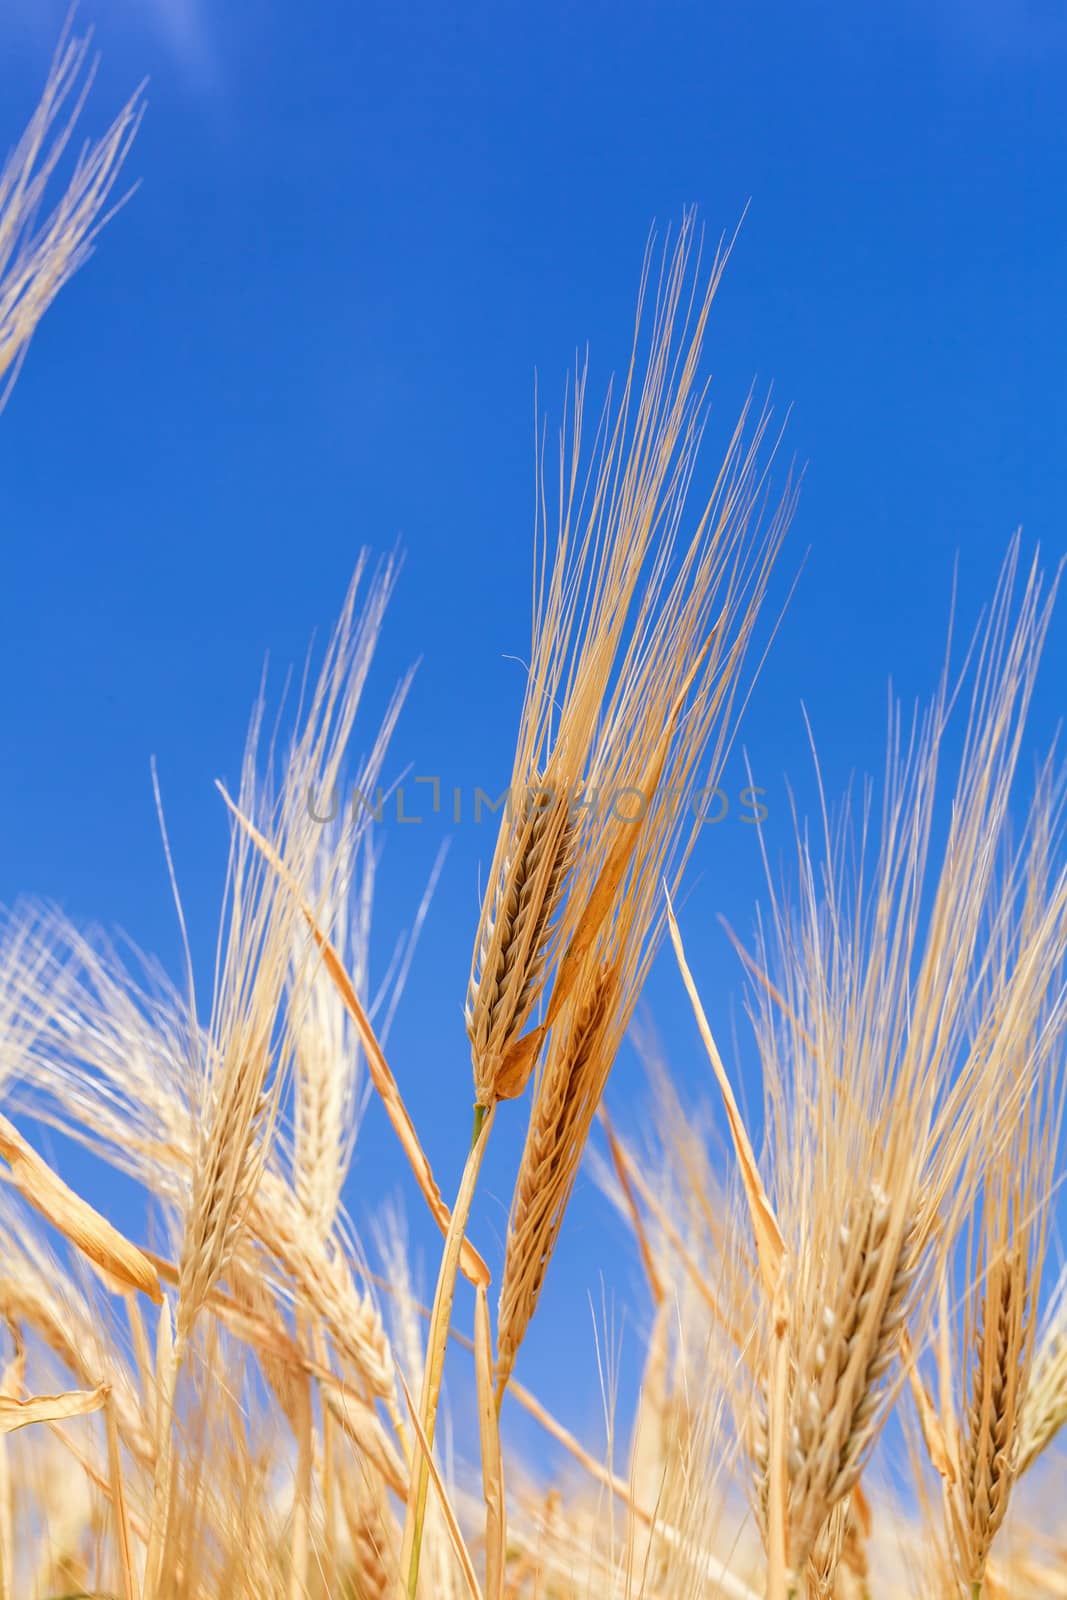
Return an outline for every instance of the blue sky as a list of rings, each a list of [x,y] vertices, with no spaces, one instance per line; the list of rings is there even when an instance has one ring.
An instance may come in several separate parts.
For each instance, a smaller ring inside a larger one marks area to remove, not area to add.
[[[1016,526],[1055,563],[1067,548],[1067,390],[1063,286],[1067,279],[1067,25],[1056,5],[905,0],[861,18],[846,4],[411,4],[206,6],[197,0],[83,0],[104,57],[85,125],[95,130],[147,74],[150,107],[128,168],[141,187],[42,325],[0,427],[2,529],[0,901],[31,893],[126,932],[174,965],[178,947],[151,796],[149,758],[157,757],[178,871],[198,949],[209,960],[228,832],[212,779],[237,773],[248,713],[269,651],[276,684],[334,618],[361,544],[407,554],[369,695],[368,735],[395,679],[416,655],[422,660],[392,760],[466,786],[505,782],[522,683],[512,659],[528,641],[534,371],[551,412],[576,349],[589,343],[594,394],[624,359],[646,232],[694,203],[713,236],[747,215],[709,331],[712,462],[752,381],[792,409],[787,446],[808,468],[775,599],[808,558],[742,731],[756,781],[768,788],[770,850],[788,849],[787,778],[806,807],[814,798],[801,701],[810,713],[830,794],[881,762],[888,677],[908,701],[934,687],[958,559],[960,622],[972,624]],[[390,1050],[445,1190],[455,1183],[469,1124],[470,1075],[460,1010],[490,832],[456,829]],[[578,1193],[520,1373],[581,1421],[599,1409],[587,1292],[645,1309],[618,1230],[587,1182]],[[691,954],[723,1033],[744,1032],[741,978],[715,915],[746,932],[762,880],[753,832],[731,817],[700,842],[685,914]],[[12,142],[35,100],[66,5],[19,0],[0,19],[0,142]],[[445,830],[434,822],[387,833],[378,910],[378,970],[413,912]],[[696,1091],[706,1076],[670,961],[660,960],[647,993],[681,1079]],[[350,1195],[357,1216],[399,1187],[387,1128],[370,1114]],[[521,1113],[498,1134],[477,1228],[492,1256],[502,1235]],[[1061,713],[1067,626],[1060,608],[1032,717],[1035,749],[1049,740]],[[610,1096],[624,1127],[639,1117],[642,1076],[630,1057],[620,1061]],[[573,1306],[574,1363],[561,1373],[555,1341]],[[434,1245],[408,1192],[417,1244]],[[745,781],[739,755],[726,778],[729,793]]]

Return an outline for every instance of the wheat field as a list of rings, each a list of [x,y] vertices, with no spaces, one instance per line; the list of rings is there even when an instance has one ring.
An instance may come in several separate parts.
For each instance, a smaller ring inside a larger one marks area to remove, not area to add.
[[[453,930],[473,951],[464,1008],[472,1071],[453,1090],[474,1105],[470,1144],[447,1174],[430,1169],[408,1086],[390,1070],[367,994],[374,860],[365,817],[317,818],[307,799],[354,777],[366,793],[381,779],[406,680],[374,730],[359,705],[396,576],[395,562],[362,558],[285,748],[265,737],[269,707],[255,706],[238,789],[217,793],[232,841],[210,997],[196,989],[197,951],[177,975],[46,908],[21,902],[0,922],[0,1318],[0,1600],[468,1600],[775,1600],[1067,1596],[1067,1547],[1056,1489],[1058,1434],[1067,1417],[1067,1287],[1043,1272],[1061,1160],[1067,937],[1062,778],[1054,751],[1027,777],[1024,730],[1057,583],[1013,540],[984,612],[918,712],[891,707],[884,773],[868,789],[797,822],[789,867],[772,867],[741,960],[763,1097],[748,1113],[717,998],[701,980],[680,892],[699,830],[671,797],[718,780],[775,623],[766,599],[797,499],[770,412],[745,409],[705,499],[690,492],[706,419],[705,337],[729,248],[710,253],[691,214],[645,254],[629,368],[601,403],[579,372],[566,400],[559,452],[540,455],[531,626],[514,641],[529,663],[508,794],[476,924]],[[135,95],[47,205],[87,87],[88,43],[65,34],[38,110],[0,174],[0,369],[9,393],[40,318],[93,248],[142,111]],[[580,1437],[522,1384],[522,1357],[583,1162],[628,1230],[645,1297],[641,1388],[618,1401],[609,1454]],[[648,1125],[640,1145],[614,1127],[605,1092],[656,952],[672,963],[707,1053],[708,1114],[686,1103],[651,1037],[638,1036],[648,1075]],[[418,1300],[403,1226],[362,1197],[356,1231],[350,1171],[364,1089],[385,1109],[395,1172],[440,1229],[432,1303]],[[501,1119],[525,1130],[502,1248],[489,1262],[469,1225],[484,1155]],[[68,1185],[37,1148],[51,1128],[137,1187],[144,1213],[107,1217]],[[559,1475],[511,1450],[505,1413],[516,1408],[551,1444]],[[469,1370],[476,1415],[447,1415],[445,1372]],[[944,772],[948,728],[963,729],[959,764]]]

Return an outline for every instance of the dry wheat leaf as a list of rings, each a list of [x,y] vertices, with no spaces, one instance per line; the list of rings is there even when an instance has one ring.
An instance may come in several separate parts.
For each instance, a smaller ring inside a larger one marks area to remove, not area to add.
[[[110,1391],[110,1385],[102,1384],[93,1390],[76,1390],[53,1395],[34,1396],[22,1401],[0,1394],[0,1433],[7,1433],[33,1423],[56,1422],[97,1411],[103,1406]]]
[[[933,1466],[946,1482],[954,1484],[957,1476],[942,1424],[917,1368],[909,1334],[906,1329],[902,1329],[900,1335],[901,1356],[917,1408],[924,1441]]]
[[[160,1303],[162,1294],[156,1270],[144,1254],[60,1179],[7,1119],[0,1114],[0,1154],[10,1167],[14,1184],[26,1200],[49,1222],[113,1280],[146,1293],[153,1302]]]

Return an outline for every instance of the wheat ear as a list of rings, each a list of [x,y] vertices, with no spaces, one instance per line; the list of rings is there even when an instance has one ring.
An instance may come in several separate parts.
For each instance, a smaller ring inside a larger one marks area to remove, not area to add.
[[[519,1093],[525,1085],[521,1076],[507,1073],[508,1055],[521,1033],[540,994],[556,917],[573,855],[577,823],[571,808],[571,797],[532,784],[512,846],[502,863],[492,897],[488,902],[467,995],[466,1022],[474,1060],[479,1064],[475,1091],[480,1104]],[[538,796],[547,797],[547,804],[534,804]]]
[[[1028,1285],[1026,1263],[1018,1250],[1009,1250],[1005,1256],[990,1265],[982,1296],[982,1312],[976,1332],[976,1354],[966,1432],[962,1443],[954,1522],[961,1575],[971,1589],[980,1590],[985,1574],[990,1548],[1006,1514],[1011,1488],[1017,1469],[1017,1416],[1023,1368]]]
[[[826,1283],[837,1291],[825,1301],[819,1317],[795,1339],[796,1363],[791,1382],[789,1451],[790,1561],[797,1570],[805,1564],[829,1515],[857,1483],[867,1451],[877,1430],[883,1380],[895,1358],[917,1265],[916,1249],[910,1227],[910,1207],[893,1206],[887,1193],[876,1184],[846,1207],[840,1228],[838,1258],[827,1265]]]
[[[562,1025],[562,1042],[552,1050],[534,1101],[513,1198],[498,1311],[497,1404],[513,1369],[515,1357],[536,1308],[604,1078],[605,1036],[617,996],[618,974],[611,969],[601,969],[591,977],[568,1022]]]

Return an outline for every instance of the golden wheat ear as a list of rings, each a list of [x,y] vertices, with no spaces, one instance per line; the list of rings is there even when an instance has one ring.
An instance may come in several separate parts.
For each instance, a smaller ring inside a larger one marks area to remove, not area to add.
[[[744,626],[734,627],[748,578],[760,590],[767,573],[749,573],[746,560],[764,543],[745,526],[757,493],[752,452],[740,449],[740,427],[688,548],[672,559],[703,427],[700,361],[711,304],[722,274],[723,251],[702,275],[694,217],[663,248],[655,306],[646,322],[644,300],[654,261],[653,244],[646,255],[630,364],[617,401],[609,392],[589,462],[582,471],[584,378],[579,379],[572,414],[561,435],[557,529],[548,530],[550,494],[540,461],[535,599],[530,665],[506,805],[475,939],[466,1010],[478,1105],[520,1093],[533,1069],[541,1038],[524,1032],[542,996],[566,932],[568,977],[555,994],[553,1021],[610,908],[640,828],[607,828],[596,806],[609,807],[620,789],[638,784],[646,801],[659,784],[674,732],[672,706],[687,699],[685,671],[696,677],[711,656],[727,705],[736,676],[725,663]],[[565,901],[591,852],[601,851],[603,878],[595,894],[585,885],[583,921],[566,920]],[[639,726],[651,692],[657,723]],[[684,675],[674,673],[663,644],[670,644]],[[710,612],[710,597],[723,607],[717,624]],[[601,848],[608,833],[616,848],[604,858]]]
[[[1008,881],[1020,878],[1018,928],[1006,917],[994,922],[989,935],[985,986],[1003,1007],[1003,992],[1019,959],[1040,961],[1042,936],[1047,925],[1059,929],[1043,983],[1030,987],[1027,1006],[1015,1005],[1011,1028],[1000,1046],[1009,1087],[1007,1117],[993,1124],[982,1186],[964,1257],[962,1363],[957,1398],[942,1421],[953,1433],[953,1459],[959,1466],[946,1493],[946,1534],[960,1583],[979,1592],[990,1574],[992,1548],[1009,1509],[1018,1475],[1033,1458],[1036,1441],[1034,1420],[1048,1402],[1041,1392],[1047,1376],[1034,1361],[1036,1327],[1064,1090],[1062,1069],[1064,964],[1067,927],[1062,905],[1066,878],[1056,876],[1051,851],[1059,829],[1052,766],[1043,773],[1021,848],[1006,869]]]
[[[555,927],[557,951],[543,1023],[521,1036],[493,1082],[521,1086],[542,1053],[522,1160],[514,1191],[499,1305],[498,1399],[502,1395],[539,1298],[592,1123],[663,929],[666,884],[676,888],[697,834],[682,803],[699,768],[714,787],[736,724],[734,707],[745,658],[794,501],[790,486],[774,514],[763,520],[761,449],[766,418],[747,440],[743,417],[687,544],[673,544],[685,513],[689,477],[654,479],[645,487],[653,499],[607,515],[608,524],[625,547],[632,516],[658,533],[650,546],[653,575],[635,603],[634,628],[617,642],[617,671],[606,685],[586,759],[591,803],[580,819]],[[676,430],[675,395],[662,399],[662,432],[651,442],[656,454],[696,450],[697,438]],[[672,343],[670,324],[658,324],[652,367],[658,381],[661,342]],[[616,802],[621,795],[639,803],[636,814]],[[699,339],[685,345],[689,359],[697,360]]]
[[[1018,1053],[1058,991],[1065,930],[1063,883],[1042,869],[1042,821],[1033,823],[1007,874],[998,873],[1009,823],[1009,803],[1050,606],[1037,565],[1021,578],[1018,541],[1011,546],[991,608],[975,635],[970,664],[971,704],[944,857],[935,862],[932,835],[937,778],[952,697],[945,678],[929,711],[906,736],[893,712],[880,832],[864,814],[862,847],[846,812],[836,829],[824,821],[826,865],[814,861],[806,837],[798,842],[799,886],[773,902],[775,958],[758,962],[757,1032],[765,1086],[765,1148],[757,1170],[752,1150],[740,1148],[748,1227],[756,1239],[761,1281],[755,1320],[757,1359],[737,1387],[738,1428],[752,1439],[756,1507],[770,1565],[801,1583],[812,1559],[822,1577],[841,1557],[840,1505],[853,1493],[904,1376],[898,1360],[900,1330],[908,1320],[921,1348],[931,1296],[995,1151],[1021,1117],[1027,1072]],[[784,1246],[785,1279],[771,1295],[764,1228],[764,1184]],[[992,1404],[983,1407],[984,1459],[996,1457],[1001,1423]],[[977,1481],[976,1495],[992,1504],[992,1488]],[[1001,1326],[1004,1309],[993,1306],[992,1324]]]
[[[39,219],[46,190],[68,143],[91,84],[94,68],[88,65],[88,40],[64,36],[57,50],[41,101],[0,175],[0,381],[7,375],[6,387],[0,388],[1,409],[37,324],[59,292],[91,252],[94,237],[107,219],[109,199],[142,115],[143,97],[138,89],[100,140],[82,150],[64,193],[42,223]]]
[[[618,1001],[618,972],[606,968],[590,976],[579,1002],[574,1004],[556,1036],[532,1107],[526,1141],[513,1195],[499,1305],[497,1377],[497,1406],[514,1368],[515,1358],[537,1305],[595,1110],[615,1052],[614,1014]]]
[[[496,1098],[511,1098],[522,1092],[534,1062],[530,1049],[516,1053],[514,1048],[540,994],[565,883],[574,859],[577,825],[567,794],[551,795],[548,805],[523,804],[527,814],[514,825],[508,849],[498,871],[497,883],[483,920],[467,998],[466,1017],[473,1058],[481,1066],[475,1078],[478,1104],[489,1105]],[[484,1070],[487,1063],[494,1064],[492,1072]]]

